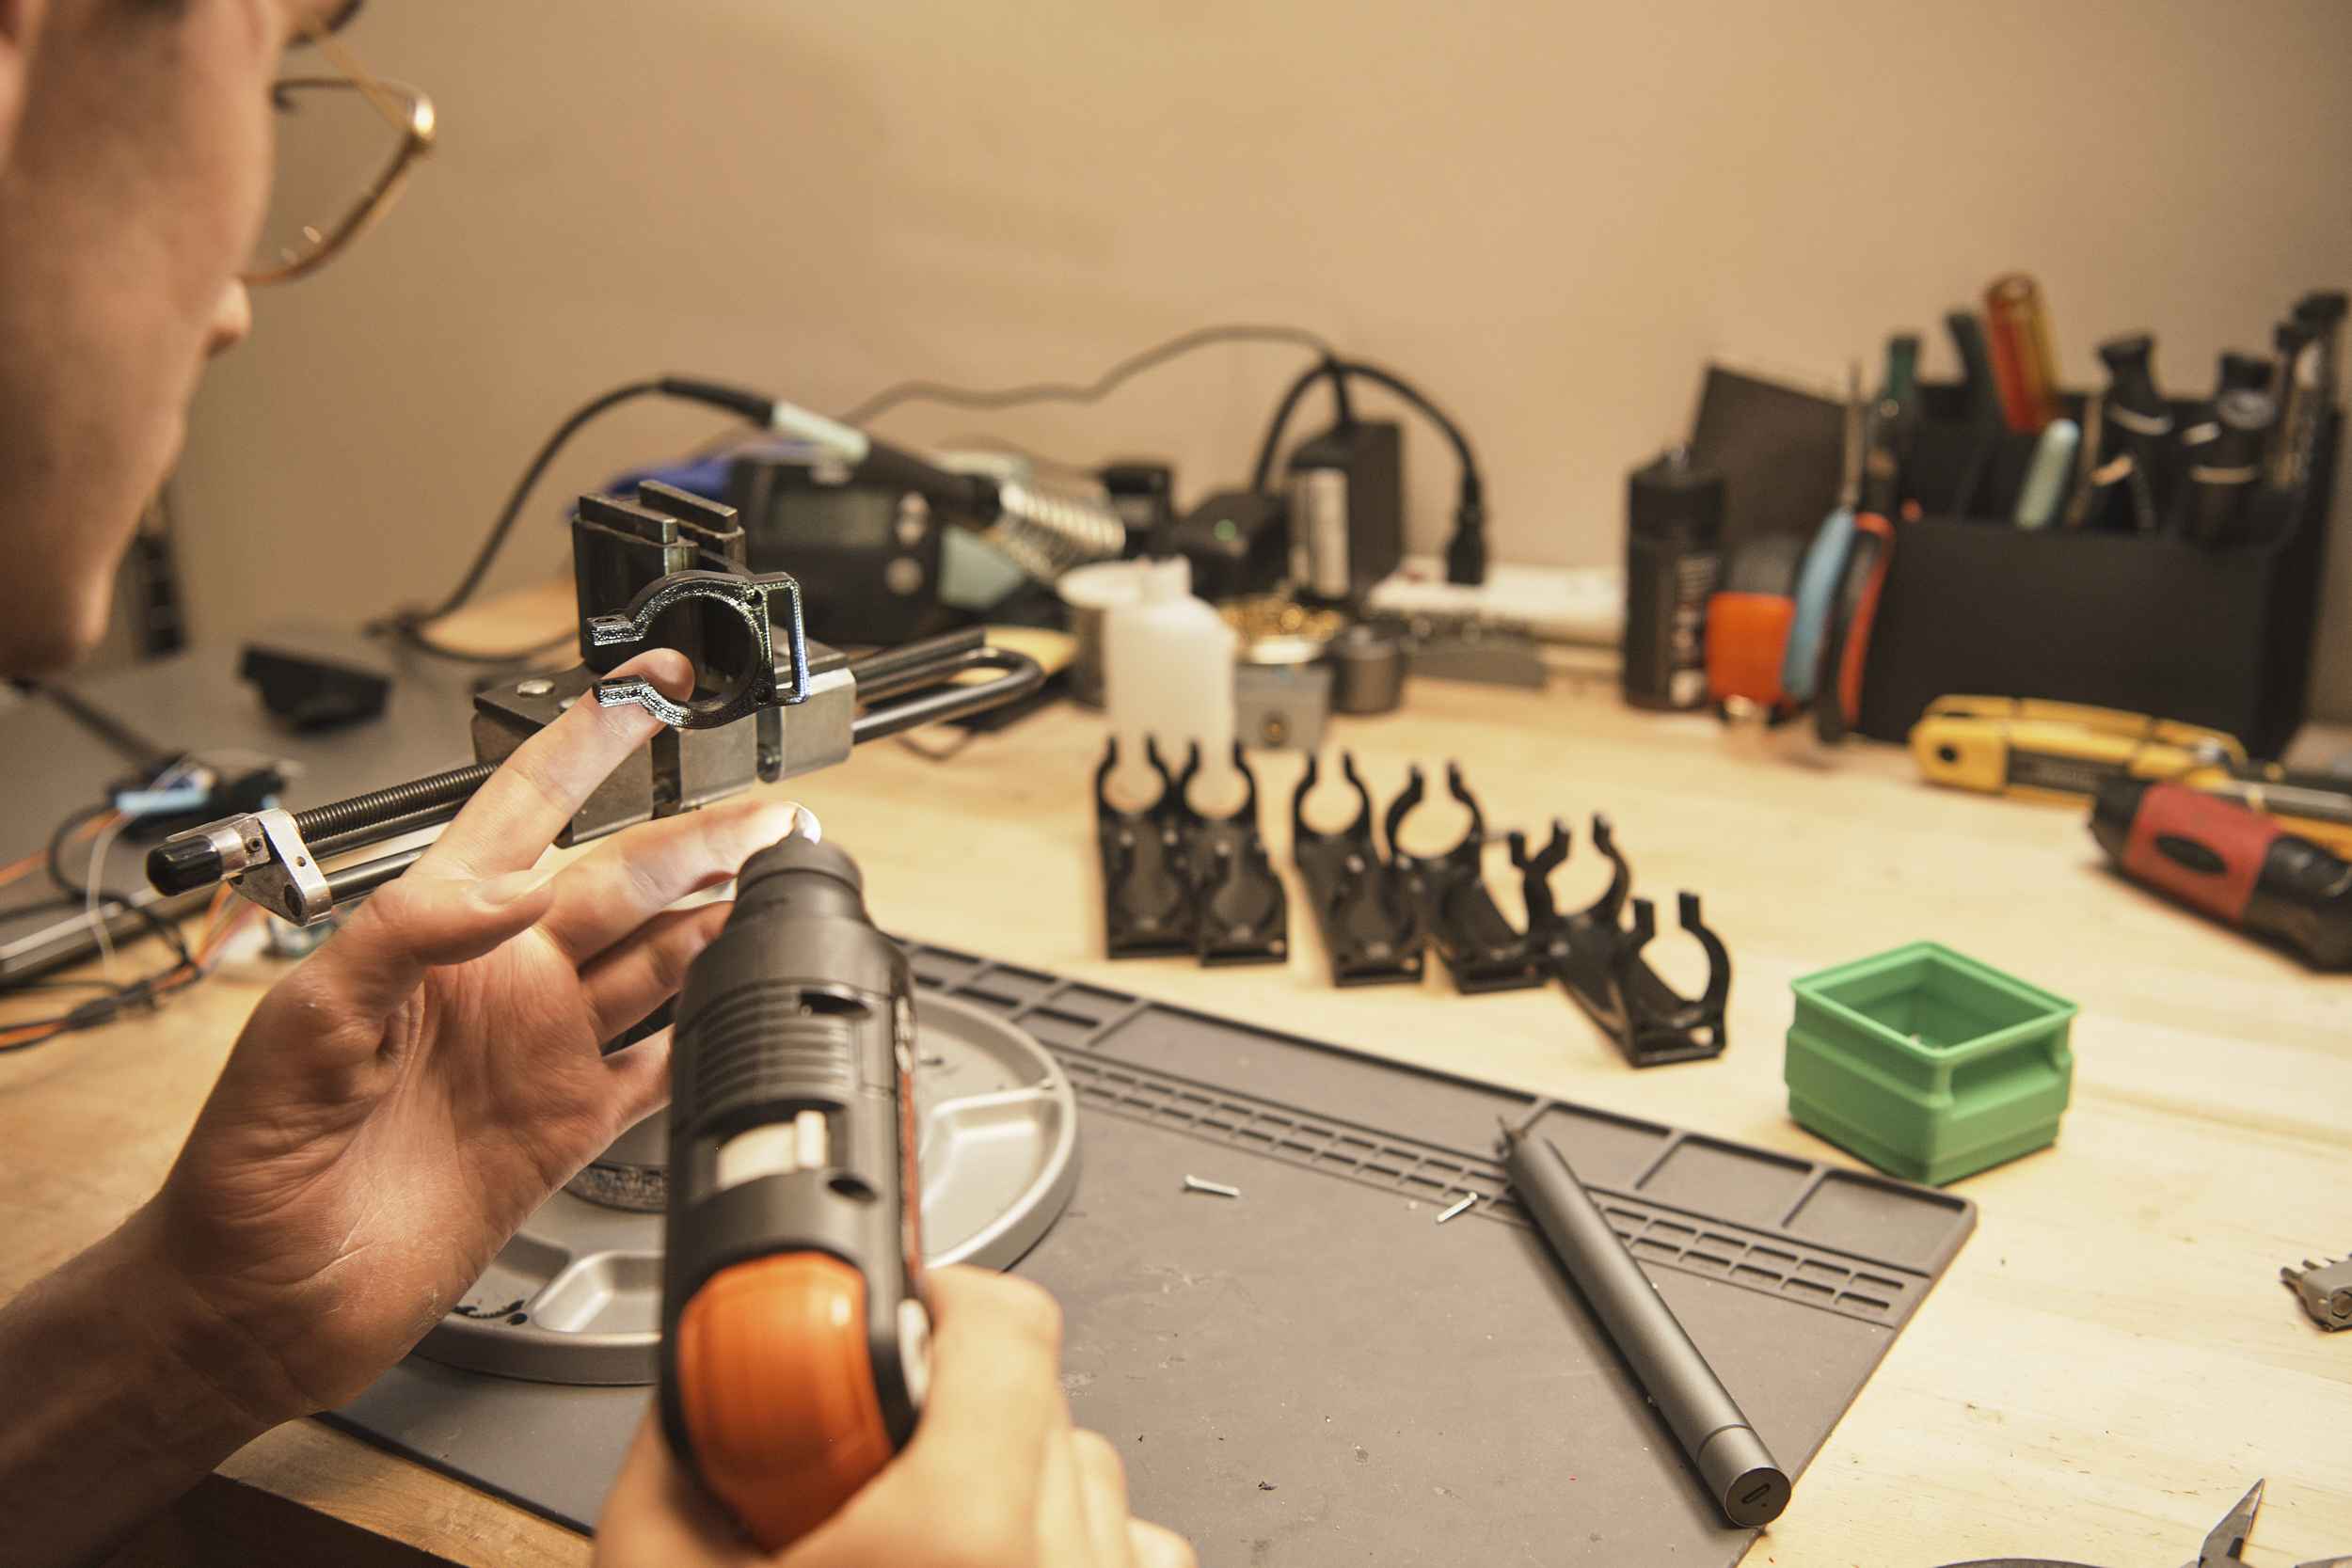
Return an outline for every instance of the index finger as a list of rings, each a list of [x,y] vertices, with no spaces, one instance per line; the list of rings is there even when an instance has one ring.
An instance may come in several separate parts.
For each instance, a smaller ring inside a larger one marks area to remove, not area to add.
[[[592,794],[618,766],[661,728],[660,722],[635,702],[606,707],[585,695],[550,724],[517,749],[479,789],[418,863],[429,873],[481,878],[532,866]],[[644,653],[619,667],[612,675],[645,674],[668,696],[684,696],[693,678],[692,665],[682,654],[663,648]]]

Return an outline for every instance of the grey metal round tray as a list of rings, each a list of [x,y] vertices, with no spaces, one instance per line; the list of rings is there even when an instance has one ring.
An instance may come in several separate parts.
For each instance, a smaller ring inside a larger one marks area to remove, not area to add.
[[[927,1261],[1007,1267],[1027,1250],[1059,1216],[1076,1182],[1076,1107],[1071,1085],[1050,1054],[1025,1032],[965,1003],[927,995],[916,998],[918,1069],[914,1079]],[[418,1353],[444,1364],[532,1381],[599,1385],[648,1384],[657,1378],[663,1215],[614,1207],[560,1191],[529,1218],[459,1304],[418,1346]],[[665,1156],[665,1118],[659,1114],[623,1138],[592,1170],[609,1197],[658,1197]]]

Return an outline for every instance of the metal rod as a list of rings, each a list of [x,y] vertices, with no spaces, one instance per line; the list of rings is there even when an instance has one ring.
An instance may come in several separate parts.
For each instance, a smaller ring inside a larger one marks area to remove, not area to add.
[[[364,826],[306,839],[314,858],[323,859],[427,828],[447,824],[464,808],[465,800],[452,800]]]
[[[1701,1475],[1708,1492],[1733,1526],[1760,1527],[1778,1517],[1790,1498],[1790,1481],[1556,1147],[1549,1140],[1505,1126],[1505,1170],[1518,1196]]]
[[[887,695],[901,675],[924,671],[942,661],[952,663],[961,654],[985,646],[985,629],[976,626],[891,647],[877,649],[850,660],[849,669],[862,694]]]
[[[326,875],[331,908],[339,909],[376,890],[398,877],[421,857],[425,848],[419,847],[355,865],[328,871]]]
[[[850,665],[861,699],[879,704],[852,721],[852,744],[881,738],[932,722],[970,716],[1019,700],[1040,689],[1045,677],[1042,668],[1026,655],[985,646],[983,630],[973,628],[879,652]],[[319,857],[358,848],[449,821],[496,771],[498,764],[481,763],[355,796],[293,814],[295,831]],[[328,878],[337,903],[373,890],[405,869],[420,851],[410,851],[346,869]],[[949,684],[969,670],[1001,670],[1000,678],[973,685]]]
[[[462,805],[496,770],[497,764],[478,763],[294,813],[294,828],[306,840],[357,833],[364,830],[379,830],[383,825],[432,807]]]
[[[908,692],[946,684],[957,674],[968,669],[1001,667],[1004,653],[981,645],[938,650],[920,664],[900,664],[880,674],[855,675],[858,701],[868,705]]]
[[[957,669],[994,668],[1008,672],[997,679],[971,686],[952,685],[895,701],[859,716],[852,724],[853,745],[896,735],[927,724],[968,716],[1008,705],[1034,692],[1044,683],[1044,671],[1032,657],[1008,650],[982,648],[968,656]]]

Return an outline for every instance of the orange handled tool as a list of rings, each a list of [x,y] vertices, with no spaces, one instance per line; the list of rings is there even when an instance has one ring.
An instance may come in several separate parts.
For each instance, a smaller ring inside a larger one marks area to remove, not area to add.
[[[915,1053],[912,978],[905,956],[866,917],[858,868],[845,852],[795,834],[753,857],[739,874],[736,906],[721,934],[691,965],[679,998],[675,1038],[660,1402],[665,1434],[677,1457],[765,1549],[779,1549],[813,1530],[877,1474],[913,1435],[927,1386],[930,1319],[923,1304],[913,1079]]]
[[[2047,316],[2036,281],[2026,274],[2010,274],[1995,279],[1986,290],[1985,311],[1990,353],[2004,419],[2010,431],[2033,434],[2045,428],[2058,414],[2058,382]]]

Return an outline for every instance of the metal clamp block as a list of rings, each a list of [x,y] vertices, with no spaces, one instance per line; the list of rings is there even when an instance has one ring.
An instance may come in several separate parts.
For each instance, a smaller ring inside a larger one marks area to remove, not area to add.
[[[307,926],[329,912],[335,904],[332,892],[294,824],[292,813],[273,807],[242,820],[258,830],[266,843],[267,856],[249,864],[238,879],[239,895],[296,926]]]

